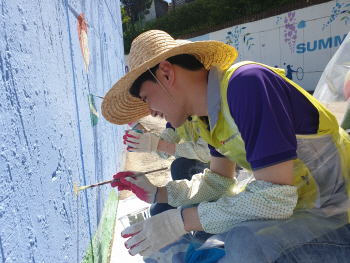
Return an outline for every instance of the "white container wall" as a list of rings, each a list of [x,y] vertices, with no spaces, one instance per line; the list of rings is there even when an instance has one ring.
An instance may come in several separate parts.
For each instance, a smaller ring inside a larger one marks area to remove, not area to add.
[[[350,28],[350,0],[338,0],[312,6],[265,19],[235,26],[190,39],[191,41],[212,40],[220,41],[228,44],[238,49],[239,55],[236,62],[247,60],[253,61],[285,69],[287,77],[308,91],[313,91],[316,87],[321,75],[327,64],[349,32]]]

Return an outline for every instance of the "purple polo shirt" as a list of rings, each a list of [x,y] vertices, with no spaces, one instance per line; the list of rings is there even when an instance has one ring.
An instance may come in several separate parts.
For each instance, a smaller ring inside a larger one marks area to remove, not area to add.
[[[296,150],[297,146],[296,134],[317,134],[319,123],[319,114],[317,110],[306,97],[295,88],[282,78],[268,69],[262,66],[254,64],[250,64],[238,68],[232,75],[229,81],[227,92],[228,102],[230,112],[240,132],[245,145],[247,161],[250,163],[253,170],[259,169],[297,158]],[[221,157],[222,155],[209,145],[210,151],[212,156]]]
[[[166,124],[166,129],[170,128],[171,129],[175,130],[175,128],[170,124],[172,123],[168,122]]]

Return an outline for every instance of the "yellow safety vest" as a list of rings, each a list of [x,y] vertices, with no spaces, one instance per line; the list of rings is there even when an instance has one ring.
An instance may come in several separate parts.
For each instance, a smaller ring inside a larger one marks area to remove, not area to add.
[[[191,134],[191,122],[187,120],[186,121],[183,125],[178,128],[175,129],[175,130],[178,134],[184,141],[185,142],[193,141],[196,142],[198,141],[199,137],[198,133],[195,132],[198,126],[198,120],[197,116],[192,116],[193,134]],[[191,137],[195,136],[194,137],[194,138]]]
[[[244,61],[233,65],[225,71],[220,73],[222,79],[218,79],[221,94],[220,109],[215,117],[215,123],[211,123],[210,115],[209,117],[210,133],[207,129],[207,124],[202,118],[198,118],[198,126],[197,131],[200,137],[215,148],[219,152],[232,161],[237,163],[248,170],[252,169],[246,158],[245,144],[237,127],[230,113],[227,100],[227,91],[229,79],[236,69],[247,64],[257,64],[265,67],[278,75],[297,89],[308,99],[319,112],[319,125],[317,134],[313,135],[296,135],[298,145],[297,152],[298,159],[294,160],[294,185],[298,187],[298,201],[297,208],[306,209],[319,208],[320,213],[325,213],[325,216],[330,216],[341,212],[345,212],[349,210],[350,183],[348,183],[350,175],[350,136],[341,128],[340,128],[334,115],[329,111],[319,102],[307,92],[295,83],[285,77],[285,73],[283,69],[274,68],[258,63],[248,61]],[[220,70],[217,67],[213,70]]]

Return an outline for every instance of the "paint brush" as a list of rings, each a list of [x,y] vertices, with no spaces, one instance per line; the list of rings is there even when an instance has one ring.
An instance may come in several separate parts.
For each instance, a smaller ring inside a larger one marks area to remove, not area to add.
[[[105,98],[97,95],[91,94],[89,94],[99,98],[103,99]]]
[[[76,197],[79,191],[94,187],[106,184],[113,182],[116,182],[121,180],[118,178],[116,179],[114,179],[106,181],[99,183],[89,185],[80,187],[77,187],[77,183],[75,181],[74,184],[74,191],[75,197]],[[168,169],[166,166],[165,168],[161,168],[159,169],[153,170],[143,173],[144,174],[148,174],[156,172],[161,171]],[[142,173],[139,175],[131,175],[126,177],[132,177],[134,178],[139,176],[143,174]]]

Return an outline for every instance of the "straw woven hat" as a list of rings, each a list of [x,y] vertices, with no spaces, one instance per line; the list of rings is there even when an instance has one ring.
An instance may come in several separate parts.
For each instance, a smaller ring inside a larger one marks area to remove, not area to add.
[[[227,69],[235,60],[238,54],[235,48],[218,41],[201,41],[193,42],[185,40],[174,40],[170,35],[165,32],[157,30],[150,30],[140,35],[132,42],[129,59],[131,71],[121,78],[107,93],[104,97],[102,104],[102,113],[106,120],[112,123],[122,125],[142,118],[150,114],[148,104],[139,99],[132,96],[129,92],[130,87],[137,78],[149,68],[151,68],[170,57],[182,54],[188,54],[192,55],[203,64],[206,69],[210,69],[211,65],[218,63],[222,64],[222,70]]]

